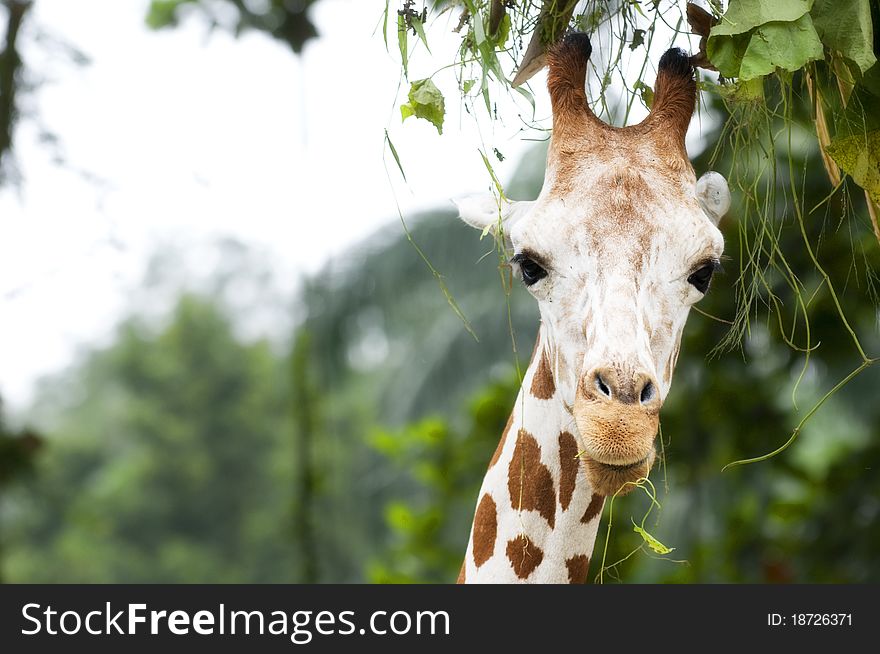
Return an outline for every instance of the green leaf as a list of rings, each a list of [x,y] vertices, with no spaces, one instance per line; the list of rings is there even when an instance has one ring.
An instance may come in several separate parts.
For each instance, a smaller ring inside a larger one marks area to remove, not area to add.
[[[867,191],[875,203],[880,203],[880,130],[875,130],[866,134],[834,139],[826,148],[827,152],[841,168],[861,187]]]
[[[788,23],[775,22],[766,24],[756,29],[743,56],[738,78],[745,80],[753,79],[774,72],[777,67],[793,72],[798,70],[810,61],[822,59],[824,55],[823,47],[809,15],[804,15],[796,21]]]
[[[720,36],[731,36],[750,32],[755,28],[770,22],[791,22],[797,20],[809,12],[813,4],[813,0],[739,0],[730,3],[728,10],[722,17],[721,21],[710,30],[710,38]]]
[[[793,72],[803,67],[807,62],[823,58],[824,52],[817,32],[808,13],[813,4],[813,0],[740,0],[729,7],[721,22],[713,27],[707,41],[707,55],[711,61],[725,77],[739,77],[747,80],[768,74],[779,68]]]
[[[389,147],[393,157],[400,171],[404,181],[407,181],[404,170],[401,163],[399,156],[395,147],[389,136],[387,129],[385,131],[385,139]]]
[[[629,50],[634,50],[640,46],[644,44],[644,38],[646,31],[643,29],[635,29],[634,31],[632,40],[629,46]]]
[[[424,44],[430,54],[430,48],[427,40],[422,21],[418,18],[412,16],[411,21],[412,25],[416,32],[419,37]]]
[[[503,187],[498,178],[488,158],[482,150],[478,150],[486,168],[490,175],[498,193],[503,200],[506,197],[504,193]]]
[[[479,11],[473,12],[473,28],[475,43],[479,47],[486,39],[483,23],[483,19]]]
[[[511,19],[510,15],[506,13],[502,19],[497,31],[493,39],[493,40],[497,47],[503,47],[506,43],[510,33],[511,25]]]
[[[445,102],[442,93],[429,78],[412,82],[408,95],[409,103],[400,106],[403,121],[412,115],[430,121],[438,130],[441,135],[445,114]]]
[[[462,86],[462,90],[463,94],[468,94],[473,87],[476,82],[476,79],[468,79],[463,82]]]
[[[810,13],[817,32],[823,44],[831,50],[839,53],[856,64],[863,74],[877,62],[873,49],[873,28],[869,0],[816,0]]]
[[[654,99],[654,92],[652,88],[644,83],[639,79],[634,85],[634,90],[639,92],[642,101],[647,109],[651,109]]]
[[[408,38],[408,29],[403,16],[399,14],[397,23],[398,29],[398,44],[404,71],[404,76],[408,78],[408,46],[407,42]]]
[[[724,77],[733,78],[739,75],[742,59],[749,44],[751,35],[747,33],[733,36],[715,37],[710,36],[707,42],[706,50],[707,56],[711,62]]]
[[[518,86],[513,89],[519,93],[530,103],[534,118],[534,113],[536,109],[535,99],[532,93],[531,93],[522,86]]]
[[[656,553],[663,555],[671,553],[676,548],[670,548],[666,546],[646,531],[646,530],[639,526],[634,524],[633,526],[633,530],[640,535],[647,545]]]

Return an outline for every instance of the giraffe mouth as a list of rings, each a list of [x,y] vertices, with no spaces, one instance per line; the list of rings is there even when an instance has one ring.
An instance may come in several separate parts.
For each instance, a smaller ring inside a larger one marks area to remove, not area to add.
[[[647,477],[656,457],[653,446],[643,458],[635,462],[627,464],[614,464],[604,463],[588,456],[583,457],[585,462],[587,475],[595,493],[604,496],[625,495],[635,489],[640,480]]]
[[[646,463],[653,453],[653,449],[641,459],[635,462],[628,464],[613,464],[605,463],[600,461],[594,460],[595,463],[613,472],[626,472],[642,466]]]

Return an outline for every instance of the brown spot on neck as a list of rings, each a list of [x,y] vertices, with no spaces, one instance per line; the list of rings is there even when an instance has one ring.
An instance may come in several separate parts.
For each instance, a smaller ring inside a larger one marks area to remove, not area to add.
[[[570,584],[582,584],[587,583],[590,559],[585,555],[576,555],[566,560],[566,566]]]
[[[533,377],[531,387],[531,394],[538,399],[547,400],[551,398],[554,394],[556,389],[546,349],[542,349],[538,367]]]
[[[601,514],[602,509],[604,505],[604,497],[594,493],[588,506],[584,514],[581,519],[581,523],[588,523],[597,516]]]
[[[495,502],[490,495],[484,494],[480,501],[476,511],[473,527],[472,552],[475,564],[478,568],[494,555],[495,542],[497,535],[497,510]]]
[[[578,451],[577,441],[571,433],[566,431],[560,433],[558,439],[560,463],[560,474],[559,503],[562,509],[566,510],[569,506],[575,489],[579,465],[579,461],[577,457]]]
[[[506,553],[516,575],[521,579],[527,579],[532,572],[539,566],[543,559],[543,551],[538,547],[527,537],[522,534],[507,542]]]
[[[517,441],[508,469],[508,489],[512,508],[516,510],[535,510],[546,519],[552,529],[555,525],[556,495],[551,474],[548,468],[541,463],[541,448],[533,436],[523,429],[519,429]]]
[[[466,584],[466,562],[463,561],[461,567],[458,577],[455,584]]]

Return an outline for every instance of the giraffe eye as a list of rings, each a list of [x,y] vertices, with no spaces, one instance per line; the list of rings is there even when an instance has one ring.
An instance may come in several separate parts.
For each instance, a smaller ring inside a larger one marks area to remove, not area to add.
[[[545,269],[528,256],[523,254],[518,254],[513,257],[512,262],[519,265],[523,283],[527,286],[531,286],[541,279],[546,277],[547,273]]]
[[[687,281],[697,289],[701,293],[705,294],[709,287],[713,274],[720,266],[719,262],[714,261],[700,267],[687,278]]]

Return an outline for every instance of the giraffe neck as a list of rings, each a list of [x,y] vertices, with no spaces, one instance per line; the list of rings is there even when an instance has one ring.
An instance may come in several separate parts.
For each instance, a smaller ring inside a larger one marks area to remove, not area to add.
[[[584,583],[587,579],[590,559],[605,498],[593,493],[578,455],[580,447],[573,415],[558,395],[553,372],[555,359],[546,344],[542,327],[530,365],[526,373],[515,405],[482,484],[467,550],[458,583]]]

